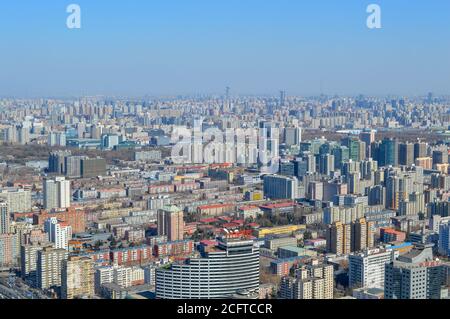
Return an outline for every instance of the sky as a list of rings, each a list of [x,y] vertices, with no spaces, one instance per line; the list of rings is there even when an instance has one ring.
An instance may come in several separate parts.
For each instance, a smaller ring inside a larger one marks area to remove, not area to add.
[[[450,0],[174,0],[2,0],[0,4],[0,96],[33,97],[102,95],[137,97],[147,95],[198,94],[220,94],[230,85],[232,94],[275,94],[282,89],[289,95],[335,94],[344,95],[364,94],[369,95],[418,95],[433,92],[437,94],[450,94]],[[81,29],[66,28],[67,6],[73,2],[81,6]],[[382,29],[367,29],[367,6],[373,3],[381,6]]]

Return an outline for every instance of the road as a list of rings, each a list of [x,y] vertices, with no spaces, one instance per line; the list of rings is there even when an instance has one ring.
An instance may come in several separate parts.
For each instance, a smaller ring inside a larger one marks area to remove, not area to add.
[[[0,299],[48,299],[48,297],[44,295],[41,291],[34,289],[25,284],[22,279],[15,276],[15,275],[8,273],[4,272],[0,274]]]

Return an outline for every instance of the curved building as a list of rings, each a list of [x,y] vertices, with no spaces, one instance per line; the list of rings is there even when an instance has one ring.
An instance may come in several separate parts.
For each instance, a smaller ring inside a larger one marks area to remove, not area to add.
[[[216,245],[209,246],[204,243],[199,246],[200,258],[191,258],[182,263],[174,263],[168,268],[156,269],[156,297],[159,299],[219,299],[230,298],[239,291],[259,292],[259,249],[255,244],[253,240],[245,240],[227,239],[221,238]]]

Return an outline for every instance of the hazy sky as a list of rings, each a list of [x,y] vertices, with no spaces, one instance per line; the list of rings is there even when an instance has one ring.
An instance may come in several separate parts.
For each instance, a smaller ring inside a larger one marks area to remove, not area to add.
[[[450,94],[450,1],[446,0],[229,0],[27,0],[5,0],[0,2],[0,95],[33,96],[90,95],[96,94],[115,95],[222,93],[226,85],[231,87],[234,94],[275,94],[280,89],[284,89],[290,94],[314,94],[322,92],[329,94],[423,94],[431,91],[440,94]],[[82,27],[79,31],[66,29],[66,7],[72,3],[80,4],[82,11]],[[373,2],[382,7],[382,30],[369,30],[366,25],[366,7]]]

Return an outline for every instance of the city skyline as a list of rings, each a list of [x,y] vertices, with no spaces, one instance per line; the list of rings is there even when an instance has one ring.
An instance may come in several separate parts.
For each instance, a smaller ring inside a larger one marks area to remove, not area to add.
[[[358,95],[412,95],[422,93],[449,94],[448,83],[450,71],[450,45],[444,40],[450,37],[449,19],[450,5],[441,1],[414,2],[364,1],[357,0],[341,3],[325,0],[313,2],[284,0],[261,3],[254,1],[243,3],[235,1],[185,3],[177,0],[142,3],[136,1],[129,3],[120,2],[82,1],[75,2],[81,7],[81,29],[71,30],[66,27],[67,7],[70,3],[54,3],[47,1],[32,4],[19,1],[0,5],[1,55],[0,96],[31,97],[104,95],[119,96],[223,94],[225,86],[231,86],[233,94],[276,94],[281,88],[293,95]],[[381,7],[382,29],[367,29],[367,5],[375,3]]]
[[[197,0],[109,1],[103,0],[33,1],[18,0],[0,4],[0,223],[0,300],[146,300],[170,313],[209,316],[228,315],[271,315],[285,309],[290,317],[303,300],[380,300],[439,300],[450,300],[450,86],[450,1],[363,0],[265,0]],[[333,316],[343,311],[331,306]]]

